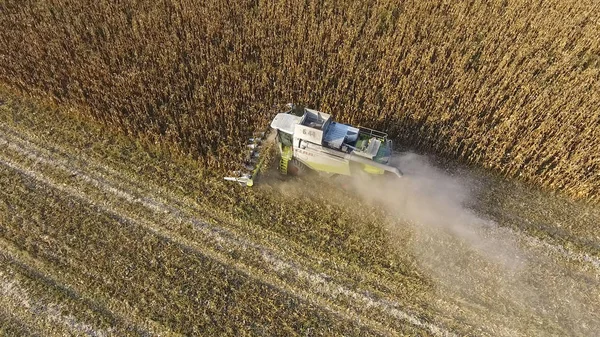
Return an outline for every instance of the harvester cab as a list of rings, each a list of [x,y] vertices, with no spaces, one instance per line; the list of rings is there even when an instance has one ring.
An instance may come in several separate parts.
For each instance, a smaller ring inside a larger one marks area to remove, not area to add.
[[[401,178],[402,173],[398,168],[388,165],[392,152],[392,141],[388,139],[387,134],[382,132],[367,128],[355,127],[333,121],[329,114],[295,105],[289,104],[290,111],[277,114],[271,122],[271,129],[276,133],[275,137],[280,156],[279,169],[282,174],[296,174],[306,167],[327,175],[342,175],[349,176],[363,172],[374,175],[392,174]],[[234,180],[251,185],[256,173],[250,173],[244,178],[225,178],[229,180]],[[259,159],[258,168],[263,163]]]

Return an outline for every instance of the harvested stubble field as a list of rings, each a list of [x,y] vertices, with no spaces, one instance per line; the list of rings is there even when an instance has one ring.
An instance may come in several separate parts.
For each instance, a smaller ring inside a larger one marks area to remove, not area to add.
[[[267,180],[253,189],[223,184],[219,179],[207,177],[193,160],[138,143],[71,114],[43,108],[3,90],[0,109],[0,191],[2,310],[2,330],[11,335],[154,335],[466,335],[592,335],[600,326],[599,307],[600,239],[593,229],[600,219],[597,207],[554,198],[518,184],[507,183],[481,172],[477,181],[484,186],[472,207],[488,214],[500,226],[480,229],[486,232],[477,238],[501,257],[500,263],[470,244],[469,237],[447,230],[410,224],[380,202],[372,203],[343,192],[316,177],[302,181]]]
[[[0,333],[8,335],[284,335],[382,335],[593,336],[600,328],[600,211],[596,205],[556,198],[530,185],[504,181],[495,175],[516,176],[581,199],[598,200],[599,99],[598,6],[592,1],[405,2],[253,1],[0,1],[0,206]],[[351,194],[320,178],[285,180],[266,176],[253,190],[222,183],[221,173],[240,163],[247,138],[270,121],[274,105],[288,101],[305,102],[334,114],[337,119],[384,129],[403,144],[439,154],[439,170],[416,154],[400,154],[396,159],[412,178],[397,184],[356,184]],[[463,167],[446,158],[457,158],[495,171]]]

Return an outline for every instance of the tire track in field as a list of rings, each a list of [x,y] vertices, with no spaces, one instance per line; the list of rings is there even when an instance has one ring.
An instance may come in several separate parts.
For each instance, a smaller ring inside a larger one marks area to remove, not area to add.
[[[19,134],[5,127],[0,122],[0,130],[3,130],[15,145],[36,151],[35,156],[54,157],[55,161],[72,170],[79,172],[93,168],[94,178],[99,181],[125,190],[136,198],[151,203],[153,208],[159,213],[165,208],[169,208],[169,214],[183,214],[186,218],[197,220],[199,212],[208,219],[212,218],[210,214],[206,214],[206,210],[198,207],[194,199],[186,197],[173,197],[172,193],[152,183],[144,185],[144,188],[130,177],[103,164],[92,158],[81,156],[73,159],[71,155],[72,151],[65,150],[66,146],[59,148],[46,143],[44,148],[36,145],[32,135],[28,140]],[[303,246],[284,237],[277,233],[255,227],[249,228],[247,224],[235,224],[235,228],[225,228],[207,224],[200,220],[197,226],[209,226],[214,231],[218,231],[221,235],[230,237],[232,233],[236,235],[236,240],[241,236],[243,240],[262,252],[263,260],[273,261],[273,267],[283,272],[282,267],[289,269],[299,268],[312,269],[312,274],[319,276],[311,278],[321,284],[328,282],[323,281],[340,278],[332,283],[344,284],[344,280],[349,278],[347,271],[338,269],[330,269],[325,272],[318,272],[319,264],[315,268],[313,256]],[[362,287],[353,291],[365,296],[373,307],[373,293],[377,293],[378,299],[388,307],[392,308],[396,318],[405,317],[400,314],[402,306],[395,300],[389,297],[388,292]],[[394,292],[403,292],[407,289],[403,282],[399,285],[381,284],[380,276],[369,271],[361,271],[361,278],[372,284],[376,284],[377,289],[388,289],[392,285]],[[277,255],[292,263],[276,263],[276,260],[271,258],[274,249],[278,250]],[[148,196],[148,190],[152,190],[152,196]],[[263,252],[266,247],[270,252]],[[335,292],[339,292],[339,288],[335,288]],[[346,290],[343,294],[350,294]],[[352,275],[357,275],[354,270]],[[175,219],[171,216],[170,220]]]
[[[17,145],[21,144],[22,150],[37,151],[34,156],[47,158],[51,158],[53,164],[57,162],[74,172],[69,174],[84,174],[110,186],[117,186],[116,190],[125,191],[137,201],[149,202],[154,205],[153,209],[158,213],[164,212],[165,208],[169,209],[168,213],[174,214],[180,211],[182,216],[198,221],[199,226],[207,225],[213,230],[220,231],[221,235],[226,236],[232,232],[227,229],[205,224],[192,215],[194,211],[190,207],[183,204],[183,199],[172,199],[168,196],[162,197],[156,193],[156,189],[160,190],[163,195],[169,193],[155,186],[146,186],[144,190],[134,181],[130,178],[113,170],[109,167],[101,166],[86,159],[84,167],[80,167],[79,159],[74,159],[69,151],[48,147],[43,148],[29,141],[19,138],[19,134],[6,130],[11,133],[12,143]],[[261,254],[262,260],[271,262],[270,270],[277,270],[279,275],[291,272],[303,280],[310,278],[312,285],[316,283],[327,288],[324,292],[326,297],[337,296],[343,296],[358,302],[356,294],[361,295],[367,300],[360,302],[365,306],[380,309],[392,318],[399,319],[412,323],[416,326],[421,326],[418,321],[411,321],[411,316],[402,316],[407,313],[403,311],[397,302],[382,299],[369,303],[372,298],[358,291],[336,288],[336,283],[331,281],[326,275],[312,271],[305,272],[302,268],[303,264],[297,263],[302,259],[293,259],[285,258],[282,263],[282,254],[277,252],[274,260],[270,254]],[[519,231],[509,229],[513,234],[518,236],[530,246],[543,250],[559,259],[573,260],[593,266],[595,270],[599,270],[597,259],[588,255],[569,250],[561,245],[556,245]],[[251,240],[244,241],[259,249],[264,246],[257,245]],[[443,330],[437,334],[448,334]],[[428,328],[430,332],[434,333],[432,328]],[[127,194],[122,196],[127,199]],[[117,182],[120,178],[123,181]]]
[[[145,336],[158,335],[171,335],[172,331],[153,321],[148,322],[131,315],[131,307],[126,303],[104,297],[99,300],[87,295],[83,284],[76,282],[69,282],[65,275],[47,262],[32,257],[29,252],[23,251],[13,243],[0,236],[0,258],[4,258],[11,264],[24,271],[34,279],[52,288],[56,288],[74,301],[80,301],[92,311],[100,315],[104,315],[121,324],[130,332],[132,331],[139,335]],[[26,174],[27,168],[24,173],[19,171],[20,167],[4,160],[0,157],[0,167],[4,170],[12,170],[17,174],[41,184],[47,182],[44,177],[34,172],[30,175]],[[45,185],[47,187],[61,191],[56,185]],[[112,215],[119,221],[124,221],[117,215]],[[59,185],[64,188],[67,185]]]
[[[394,335],[393,331],[389,331],[379,323],[372,321],[353,312],[348,313],[347,309],[333,304],[325,303],[311,293],[294,287],[271,277],[266,273],[231,259],[219,252],[211,250],[171,233],[166,233],[155,224],[138,217],[133,217],[113,208],[105,202],[97,202],[73,188],[52,180],[37,172],[28,169],[12,161],[0,159],[0,164],[13,170],[17,173],[35,180],[39,183],[47,186],[84,203],[88,204],[117,219],[121,223],[139,226],[148,230],[161,239],[179,246],[186,252],[200,254],[254,280],[267,284],[287,294],[312,303],[325,310],[345,320],[366,323],[362,325],[371,329],[383,335]],[[122,318],[127,317],[126,313],[119,313]],[[144,323],[138,322],[135,326],[142,326]],[[78,293],[83,293],[83,289],[79,289]]]
[[[317,273],[304,269],[293,261],[287,261],[272,250],[241,238],[222,228],[215,228],[195,218],[190,217],[177,207],[155,200],[149,192],[141,199],[136,197],[131,193],[93,176],[93,172],[72,169],[62,159],[43,155],[34,145],[23,140],[19,143],[14,137],[0,136],[0,141],[6,148],[23,157],[36,163],[49,166],[60,170],[69,175],[74,176],[97,189],[106,192],[129,203],[138,203],[157,214],[169,214],[180,221],[191,224],[206,236],[223,245],[247,252],[251,251],[260,256],[268,269],[264,272],[260,272],[254,268],[231,260],[216,250],[210,251],[172,233],[165,233],[164,228],[160,228],[147,219],[139,219],[129,216],[109,205],[102,205],[88,195],[51,179],[38,170],[29,169],[7,158],[0,160],[1,164],[71,196],[82,200],[126,221],[144,226],[156,234],[169,240],[187,247],[231,267],[248,276],[317,305],[343,318],[360,323],[383,334],[393,333],[382,324],[371,319],[360,313],[361,308],[374,308],[391,318],[404,321],[437,335],[453,335],[440,327],[401,310],[399,304],[392,301],[375,299],[327,280]],[[310,284],[311,292],[296,288],[282,280],[291,272],[298,279]],[[346,301],[352,303],[352,307],[335,305],[332,300],[341,302]],[[354,309],[350,313],[347,309]]]
[[[167,196],[169,194],[162,187],[150,184],[143,187],[129,177],[84,155],[86,158],[83,167],[78,163],[79,169],[74,168],[72,162],[78,162],[74,158],[80,157],[62,147],[53,146],[48,143],[45,148],[36,145],[34,140],[25,138],[23,134],[11,129],[7,124],[0,122],[0,129],[4,132],[6,137],[10,138],[17,144],[21,143],[24,147],[40,156],[54,156],[53,160],[62,164],[64,168],[72,169],[75,175],[89,168],[93,170],[94,179],[108,186],[120,186],[122,190],[126,190],[131,195],[138,194],[142,200],[154,209],[167,209],[173,213],[183,213],[186,208],[186,216],[190,217],[195,210],[186,205],[185,201],[194,202],[190,200],[180,200]],[[528,246],[545,250],[551,255],[591,266],[596,272],[600,274],[600,258],[581,251],[576,251],[559,243],[553,243],[521,231],[508,227],[502,227],[505,231],[522,241]],[[291,244],[287,240],[275,233],[269,233],[270,240],[276,239],[287,245]],[[217,228],[213,226],[213,230],[221,231],[222,235],[229,235],[233,231],[222,228]],[[121,194],[118,190],[114,193]]]
[[[9,277],[5,275],[4,271],[0,270],[0,295],[2,295],[2,302],[6,307],[1,308],[5,310],[10,309],[6,313],[19,315],[19,311],[27,316],[34,317],[43,317],[41,322],[47,322],[47,324],[51,324],[56,328],[65,328],[71,335],[84,335],[101,337],[115,334],[112,329],[105,330],[97,328],[87,323],[79,322],[76,318],[69,314],[63,314],[64,308],[61,304],[50,302],[46,300],[37,300],[31,297],[18,280]]]
[[[103,315],[116,322],[121,325],[111,327],[112,330],[121,330],[121,334],[127,334],[123,331],[132,332],[143,336],[158,335],[168,335],[171,331],[156,323],[148,324],[131,316],[127,306],[120,303],[109,299],[105,302],[112,306],[113,310],[86,295],[82,284],[65,282],[63,275],[50,266],[45,262],[34,258],[27,253],[22,251],[12,243],[0,237],[0,248],[1,252],[0,257],[7,259],[9,263],[24,271],[25,275],[29,273],[32,278],[52,288],[57,288],[72,300],[80,302],[99,315]]]
[[[36,141],[29,141],[19,138],[21,134],[5,128],[6,134],[10,134],[14,144],[23,144],[24,150],[37,151],[36,156],[48,157],[74,172],[82,172],[104,183],[126,192],[137,201],[142,200],[146,202],[150,202],[157,213],[163,212],[166,207],[171,215],[181,211],[184,217],[198,221],[197,226],[208,226],[213,230],[219,231],[222,236],[228,236],[231,230],[203,223],[192,215],[194,211],[192,207],[185,205],[183,200],[189,201],[183,198],[177,198],[173,200],[165,190],[156,186],[146,185],[144,189],[140,188],[138,183],[126,176],[112,169],[87,158],[83,160],[73,156],[71,151],[64,150],[66,147],[58,148],[44,144],[44,148],[32,143]],[[356,294],[363,296],[362,304],[369,307],[380,309],[392,318],[399,319],[412,323],[416,326],[420,326],[419,322],[411,321],[411,315],[403,316],[406,312],[401,310],[401,306],[396,302],[379,297],[377,301],[368,302],[373,298],[360,291],[350,290],[335,287],[336,283],[331,281],[327,275],[309,270],[305,272],[302,268],[303,264],[297,263],[303,259],[289,258],[281,259],[282,252],[275,253],[275,259],[268,253],[260,255],[263,261],[270,261],[271,265],[270,269],[278,271],[280,275],[291,272],[303,280],[310,278],[312,284],[317,284],[328,289],[320,292],[329,297],[333,294],[358,301]],[[600,270],[600,265],[596,258],[587,254],[569,250],[567,247],[550,243],[531,235],[512,229],[508,230],[521,239],[529,246],[542,250],[558,259],[565,259],[593,266],[595,271]],[[266,248],[263,246],[257,245],[251,240],[244,239],[256,249]],[[431,326],[428,331],[434,331]],[[442,330],[439,334],[447,333]],[[3,126],[0,122],[0,131]],[[88,169],[91,173],[85,173]]]

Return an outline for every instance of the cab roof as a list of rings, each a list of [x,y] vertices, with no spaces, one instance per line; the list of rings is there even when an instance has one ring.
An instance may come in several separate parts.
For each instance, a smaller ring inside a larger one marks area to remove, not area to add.
[[[302,119],[302,117],[294,115],[287,113],[278,113],[272,121],[271,124],[271,128],[290,134],[293,134],[296,125],[299,124]]]

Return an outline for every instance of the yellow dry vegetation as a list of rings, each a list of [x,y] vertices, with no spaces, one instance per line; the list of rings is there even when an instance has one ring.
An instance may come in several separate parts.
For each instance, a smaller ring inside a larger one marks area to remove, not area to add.
[[[597,201],[600,196],[600,113],[600,8],[595,0],[410,1],[401,3],[392,0],[368,1],[285,0],[279,1],[165,0],[161,1],[59,0],[30,1],[6,0],[0,2],[0,81],[23,92],[54,101],[136,136],[143,142],[167,144],[171,150],[198,157],[203,165],[214,170],[228,169],[243,160],[245,140],[255,131],[265,129],[277,104],[294,101],[330,112],[343,121],[384,129],[404,144],[454,157],[562,191],[574,197]]]

